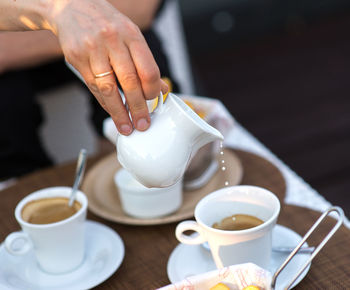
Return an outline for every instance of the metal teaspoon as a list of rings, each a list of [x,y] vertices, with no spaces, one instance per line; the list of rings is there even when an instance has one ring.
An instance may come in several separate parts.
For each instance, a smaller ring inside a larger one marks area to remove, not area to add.
[[[73,204],[77,193],[77,191],[80,185],[82,178],[84,174],[86,161],[86,151],[85,149],[81,149],[81,150],[78,157],[76,172],[75,179],[70,197],[68,205],[69,205],[70,208]]]

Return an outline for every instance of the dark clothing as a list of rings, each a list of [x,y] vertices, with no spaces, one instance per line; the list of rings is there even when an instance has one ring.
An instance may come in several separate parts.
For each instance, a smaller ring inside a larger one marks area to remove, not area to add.
[[[34,68],[20,70],[6,73],[0,76],[0,180],[15,176],[19,176],[34,170],[51,165],[52,161],[43,147],[40,139],[38,130],[43,121],[41,109],[37,102],[35,97],[40,92],[73,82],[79,83],[82,87],[88,91],[85,86],[66,65],[63,58]],[[161,43],[153,31],[146,31],[144,35],[160,69],[161,75],[167,77],[173,81],[168,65],[166,57],[162,50]],[[102,121],[109,116],[100,106],[96,100],[89,91],[92,109],[91,119],[97,132],[102,136]],[[173,91],[177,91],[176,83],[174,83]]]
[[[47,166],[51,164],[51,160],[43,148],[40,139],[38,130],[43,120],[41,109],[36,101],[35,96],[42,91],[58,86],[71,81],[76,78],[61,59],[59,61],[29,69],[10,72],[0,76],[0,175],[0,179],[16,176],[26,173],[38,168]]]

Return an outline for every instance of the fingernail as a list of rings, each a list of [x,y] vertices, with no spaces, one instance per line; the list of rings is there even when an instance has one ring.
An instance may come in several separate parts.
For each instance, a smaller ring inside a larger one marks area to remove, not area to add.
[[[146,130],[149,126],[149,122],[144,118],[140,118],[142,119],[138,120],[137,125],[137,129],[141,131]]]
[[[120,130],[122,134],[126,134],[127,135],[131,133],[132,131],[132,129],[130,125],[124,124],[120,126]]]

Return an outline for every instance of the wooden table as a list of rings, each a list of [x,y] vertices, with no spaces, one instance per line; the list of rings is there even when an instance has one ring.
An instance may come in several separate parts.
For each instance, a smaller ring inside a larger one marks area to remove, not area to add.
[[[107,221],[89,212],[88,219],[97,221],[106,225],[117,231],[124,241],[126,251],[124,260],[120,268],[107,280],[95,289],[155,289],[170,283],[166,271],[169,255],[178,243],[175,237],[174,232],[177,223],[152,226],[137,226],[123,225]],[[315,259],[308,274],[295,289],[350,289],[350,231],[342,226],[321,252]],[[0,240],[4,239],[11,232],[20,229],[14,217],[14,209],[19,200],[31,192],[45,187],[56,186],[72,186],[76,162],[68,164],[54,167],[28,175],[22,178],[13,186],[1,192],[0,215]],[[303,235],[320,214],[316,212],[303,208],[286,205],[282,205],[282,210],[278,223],[289,227]],[[322,228],[316,232],[313,239],[316,243],[333,222],[330,217]],[[100,157],[89,158],[87,171],[97,161]]]

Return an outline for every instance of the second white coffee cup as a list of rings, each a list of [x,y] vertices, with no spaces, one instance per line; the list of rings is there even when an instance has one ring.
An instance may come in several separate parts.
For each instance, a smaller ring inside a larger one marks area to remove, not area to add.
[[[194,245],[208,242],[211,252],[213,258],[217,267],[220,268],[236,264],[251,262],[261,267],[266,269],[269,264],[272,245],[272,230],[276,223],[280,210],[280,204],[278,198],[271,192],[263,188],[252,186],[241,185],[223,188],[212,193],[203,198],[196,206],[194,214],[196,221],[184,221],[177,225],[176,230],[176,236],[179,241],[185,244],[190,244]],[[235,214],[241,214],[253,216],[263,221],[261,225],[256,226],[252,228],[241,230],[224,230],[213,228],[213,224],[219,222],[225,218]],[[186,235],[184,231],[194,231],[198,233],[197,235]]]

